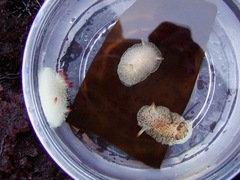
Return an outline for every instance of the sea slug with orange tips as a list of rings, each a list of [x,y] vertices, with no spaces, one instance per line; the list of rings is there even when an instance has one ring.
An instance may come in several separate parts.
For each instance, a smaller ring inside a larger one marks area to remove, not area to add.
[[[161,106],[157,106],[153,103],[151,106],[145,105],[147,106],[144,106],[138,111],[137,116],[138,125],[142,128],[137,135],[138,138],[143,132],[145,132],[159,143],[170,145],[177,144],[181,144],[185,142],[191,137],[192,133],[192,121],[188,121],[183,118],[183,117],[176,113],[171,112],[167,107]]]

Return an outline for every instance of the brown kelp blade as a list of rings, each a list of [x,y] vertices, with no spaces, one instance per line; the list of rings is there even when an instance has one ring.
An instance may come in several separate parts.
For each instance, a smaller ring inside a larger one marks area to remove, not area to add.
[[[192,41],[189,30],[185,28],[169,23],[160,24],[149,36],[149,40],[153,42],[159,48],[163,55],[164,59],[158,70],[152,74],[145,80],[131,87],[124,86],[120,81],[117,74],[117,67],[121,57],[126,49],[136,43],[140,43],[140,40],[124,39],[121,35],[121,25],[119,22],[111,31],[108,35],[103,45],[93,61],[80,88],[67,120],[67,122],[78,128],[94,133],[108,142],[122,150],[134,158],[150,166],[159,168],[168,146],[158,143],[150,137],[143,133],[140,137],[135,137],[141,128],[137,124],[136,114],[142,106],[150,104],[154,101],[156,104],[168,107],[172,111],[182,114],[190,97],[203,57],[203,52],[199,46]],[[167,37],[166,30],[168,31]]]

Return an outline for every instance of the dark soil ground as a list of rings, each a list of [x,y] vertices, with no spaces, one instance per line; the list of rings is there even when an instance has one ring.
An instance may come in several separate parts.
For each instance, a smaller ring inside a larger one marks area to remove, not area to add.
[[[21,68],[23,51],[26,39],[32,22],[43,1],[44,0],[0,0],[0,82],[0,179],[52,179],[50,180],[59,179],[70,179],[70,177],[57,166],[52,160],[41,145],[31,127],[25,108],[22,94],[21,81]]]

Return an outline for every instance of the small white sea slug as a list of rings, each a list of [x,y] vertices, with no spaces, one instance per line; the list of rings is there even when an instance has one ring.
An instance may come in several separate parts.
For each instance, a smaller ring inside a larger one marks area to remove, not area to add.
[[[146,79],[149,75],[157,70],[163,60],[162,55],[160,51],[153,43],[147,42],[141,41],[143,42],[134,45],[126,50],[122,56],[118,65],[117,73],[118,73],[119,78],[124,85],[129,87],[138,83]]]
[[[50,126],[54,128],[58,127],[65,121],[66,117],[70,110],[68,108],[68,96],[67,92],[68,88],[68,83],[67,85],[66,80],[63,76],[62,73],[58,73],[54,71],[51,68],[47,67],[42,69],[41,69],[39,73],[39,93],[42,106],[45,115],[48,122]]]
[[[137,116],[138,125],[142,128],[137,135],[138,138],[143,132],[145,132],[159,143],[170,145],[177,144],[181,144],[185,142],[191,137],[192,133],[192,122],[188,121],[186,121],[183,117],[176,113],[171,112],[167,107],[161,106],[157,106],[156,107],[154,103],[150,106],[146,105],[147,106],[144,106],[138,111]]]

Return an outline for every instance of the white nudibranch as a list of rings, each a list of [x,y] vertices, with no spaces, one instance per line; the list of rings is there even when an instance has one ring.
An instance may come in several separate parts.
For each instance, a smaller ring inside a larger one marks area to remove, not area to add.
[[[61,74],[54,71],[50,68],[47,67],[40,70],[39,75],[39,93],[42,106],[45,115],[48,122],[50,126],[54,128],[58,127],[65,121],[66,117],[70,110],[68,108],[69,103],[68,102],[68,93],[67,95],[68,86],[65,79],[64,78]]]
[[[124,85],[129,87],[138,83],[146,79],[149,75],[157,70],[163,60],[162,55],[160,51],[153,43],[141,41],[143,42],[136,44],[126,50],[122,56],[118,65],[117,73],[118,73],[119,78]]]
[[[191,137],[192,133],[192,122],[188,121],[186,121],[183,117],[176,113],[171,112],[167,107],[161,106],[157,106],[155,106],[154,102],[151,106],[145,105],[147,106],[144,106],[138,111],[137,116],[138,125],[142,128],[137,135],[138,138],[143,132],[145,132],[158,142],[164,144],[170,145],[177,144],[181,144],[185,142]]]

